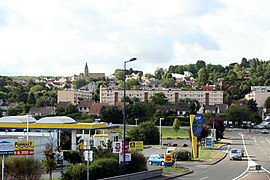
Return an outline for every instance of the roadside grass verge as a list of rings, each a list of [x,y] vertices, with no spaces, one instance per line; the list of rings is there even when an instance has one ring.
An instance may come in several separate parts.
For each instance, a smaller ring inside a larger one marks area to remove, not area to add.
[[[182,174],[187,173],[191,171],[187,168],[183,167],[176,167],[175,165],[171,167],[163,167],[162,173],[165,174],[174,173],[181,174],[184,173]]]
[[[209,149],[200,149],[199,152],[199,157],[197,158],[193,158],[192,161],[205,161],[211,159],[218,159],[222,157],[223,157],[225,152],[215,150]]]
[[[161,127],[162,135],[162,139],[168,139],[166,138],[177,139],[175,138],[181,139],[185,139],[189,138],[189,132],[187,130],[179,128],[181,129],[178,131],[177,132],[172,129],[172,127]],[[133,129],[137,127],[135,126],[126,126],[126,131],[127,133]],[[124,130],[123,131],[123,127],[124,126],[120,125],[119,132],[120,137],[122,135]]]

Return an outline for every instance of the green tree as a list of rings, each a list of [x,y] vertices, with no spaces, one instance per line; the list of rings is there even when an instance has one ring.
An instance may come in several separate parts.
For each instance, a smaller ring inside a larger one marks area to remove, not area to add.
[[[150,144],[154,145],[155,144],[159,144],[159,131],[157,127],[156,127],[154,122],[148,121],[147,122],[143,122],[139,124],[139,126],[132,129],[128,132],[128,138],[132,140],[130,141],[144,141],[145,146],[146,145],[150,145]]]
[[[36,98],[33,92],[29,92],[28,97],[28,103],[34,105],[36,104]]]
[[[205,68],[201,68],[198,72],[198,81],[199,87],[200,87],[207,84],[208,83],[208,79],[209,75],[206,69]]]
[[[73,82],[74,88],[75,89],[79,89],[84,86],[86,85],[86,80],[83,78],[79,78],[77,79]]]
[[[197,71],[203,68],[206,68],[206,63],[202,60],[198,60],[196,63],[196,67]]]
[[[163,92],[158,92],[160,93],[155,93],[154,95],[150,97],[151,103],[155,104],[156,105],[164,105],[168,103],[168,99],[167,98]]]
[[[44,151],[44,158],[42,162],[43,162],[44,169],[45,173],[49,174],[49,179],[52,180],[52,172],[55,168],[56,169],[55,153],[53,151],[52,147],[48,148]]]
[[[165,72],[164,72],[163,68],[160,68],[156,69],[154,74],[155,74],[156,79],[157,79],[161,80]]]
[[[267,97],[265,101],[264,106],[266,109],[269,108],[270,108],[270,97]]]
[[[175,118],[173,124],[172,128],[177,134],[178,130],[180,130],[180,122],[178,118]]]
[[[247,106],[241,106],[231,105],[228,109],[226,115],[226,119],[227,121],[231,121],[235,124],[238,124],[239,127],[242,123],[242,121],[247,121],[252,120],[252,113],[248,108]]]
[[[228,79],[233,82],[235,82],[237,79],[237,74],[235,72],[231,71],[230,71],[227,76],[228,76]]]
[[[248,102],[248,108],[251,112],[256,113],[258,109],[257,110],[257,105],[256,100],[252,99],[251,98]]]
[[[114,73],[114,75],[117,81],[124,81],[124,70],[120,69],[116,69]]]
[[[165,78],[163,79],[162,80],[163,85],[167,88],[174,87],[175,87],[176,81],[174,78]]]

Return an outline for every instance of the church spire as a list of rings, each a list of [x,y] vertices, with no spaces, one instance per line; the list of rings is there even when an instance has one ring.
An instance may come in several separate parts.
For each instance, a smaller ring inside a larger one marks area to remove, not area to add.
[[[87,77],[89,76],[89,71],[88,66],[86,61],[86,63],[84,72],[84,76]]]

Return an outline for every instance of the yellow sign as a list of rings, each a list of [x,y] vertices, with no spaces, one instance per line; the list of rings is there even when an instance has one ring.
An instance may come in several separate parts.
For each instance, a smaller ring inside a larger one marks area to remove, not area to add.
[[[15,142],[14,150],[33,150],[34,148],[34,141],[19,141]]]
[[[193,157],[198,158],[198,148],[197,143],[198,145],[197,141],[197,137],[195,135],[194,137],[192,126],[195,116],[196,115],[190,114],[190,127],[191,131],[192,145],[192,149]]]
[[[173,158],[172,154],[166,154],[165,153],[164,158],[165,163],[172,163],[173,162]]]
[[[130,151],[142,151],[143,149],[143,141],[131,141],[129,144]]]

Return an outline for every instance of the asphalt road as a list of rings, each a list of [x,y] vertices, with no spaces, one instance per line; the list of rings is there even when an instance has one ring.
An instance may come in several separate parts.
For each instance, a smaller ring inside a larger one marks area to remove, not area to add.
[[[245,155],[242,161],[233,160],[233,161],[229,159],[229,153],[225,159],[214,165],[205,165],[197,164],[188,166],[195,172],[175,179],[192,180],[217,180],[215,179],[223,180],[242,179],[240,180],[249,179],[252,175],[252,179],[259,179],[255,177],[263,174],[257,174],[257,171],[255,171],[255,165],[260,164],[263,170],[260,172],[267,172],[263,175],[266,179],[266,174],[269,173],[270,165],[270,135],[263,135],[259,132],[253,133],[255,132],[242,132],[242,130],[239,131],[235,130],[230,131],[226,131],[226,135],[231,137],[231,144],[228,148],[228,150],[232,148],[241,148],[245,149]]]

